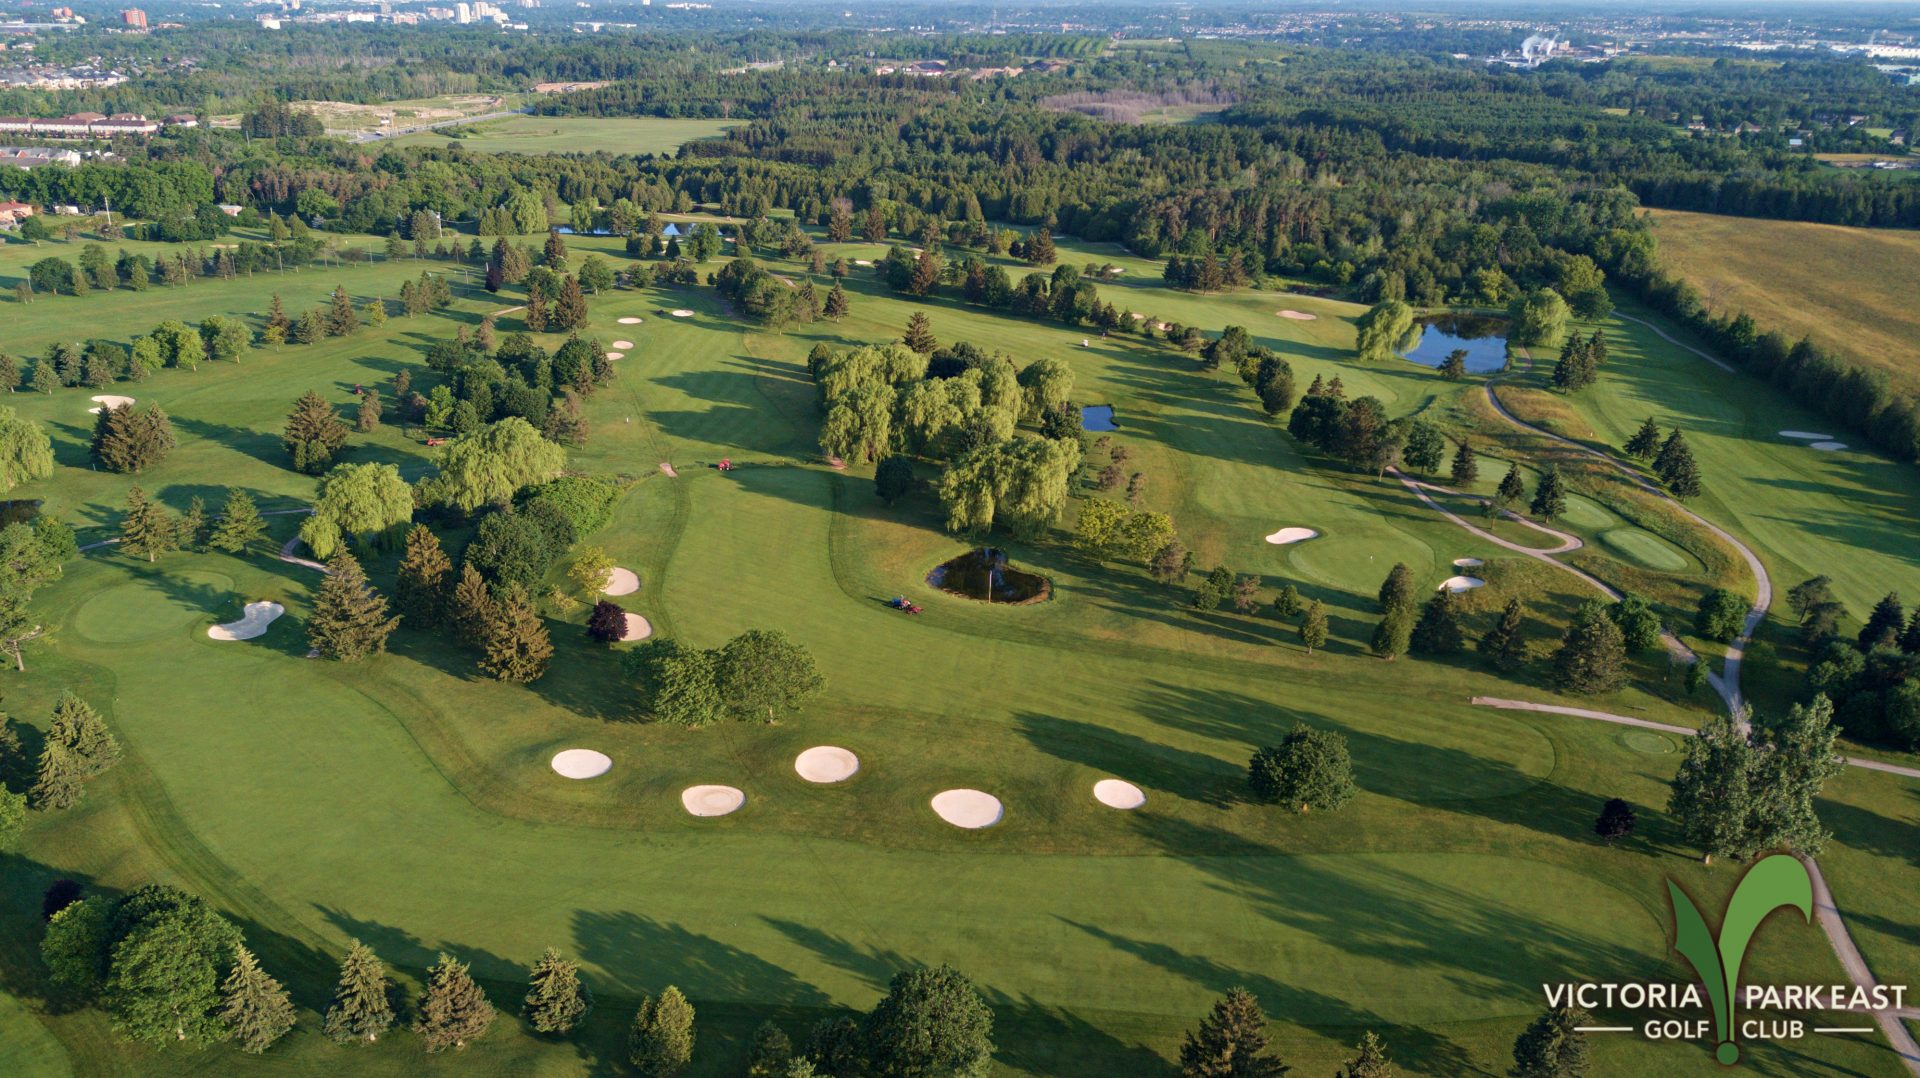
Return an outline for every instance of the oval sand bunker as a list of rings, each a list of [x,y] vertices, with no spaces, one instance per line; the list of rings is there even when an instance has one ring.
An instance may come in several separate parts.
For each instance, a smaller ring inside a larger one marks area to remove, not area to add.
[[[1286,319],[1300,321],[1310,321],[1317,320],[1317,315],[1310,313],[1288,309],[1284,309],[1276,312],[1278,316]]]
[[[612,348],[622,350],[633,348],[633,342],[625,340],[616,340],[612,342]]]
[[[982,791],[963,788],[944,791],[934,796],[930,802],[933,809],[945,822],[960,828],[979,829],[992,826],[1001,821],[1003,810],[1000,800]]]
[[[207,636],[217,641],[237,641],[253,639],[263,635],[271,623],[284,614],[284,607],[277,602],[263,601],[247,604],[243,609],[243,617],[237,621],[209,626]]]
[[[675,309],[669,312],[671,316],[678,318],[689,318],[694,316],[695,312],[689,309]]]
[[[1458,593],[1484,586],[1485,581],[1477,577],[1457,575],[1448,578],[1442,582],[1437,590],[1443,590]]]
[[[819,784],[830,784],[845,781],[859,771],[859,761],[855,754],[843,748],[832,746],[817,746],[805,750],[797,756],[794,765],[796,773],[806,781]]]
[[[641,318],[629,316],[617,319],[618,324],[626,325],[641,324],[643,320]]]
[[[1094,798],[1107,807],[1124,810],[1137,809],[1145,804],[1146,798],[1143,792],[1134,784],[1118,779],[1104,779],[1095,783],[1093,789]]]
[[[623,359],[626,353],[618,350],[614,350],[605,353],[606,358],[610,360],[616,360]]]
[[[105,410],[135,404],[135,398],[118,395],[96,395],[89,399],[98,406],[88,409],[89,413],[97,414]]]
[[[624,627],[620,639],[624,642],[643,640],[651,636],[651,627],[649,622],[641,615],[629,612],[624,615]]]
[[[1810,443],[1810,448],[1819,451],[1824,451],[1828,452],[1835,451],[1844,450],[1848,448],[1847,444],[1837,441],[1828,440],[1826,441],[1819,441]]]
[[[1778,432],[1779,436],[1792,439],[1812,441],[1823,441],[1832,440],[1833,435],[1795,430],[1782,430]]]
[[[1463,568],[1473,568],[1483,565],[1483,560],[1478,558],[1468,557],[1461,557],[1463,558],[1454,559],[1451,564],[1456,567]]]
[[[1287,545],[1318,537],[1320,533],[1314,529],[1302,527],[1287,527],[1265,536],[1265,541],[1270,544],[1279,545]]]
[[[617,567],[610,571],[601,592],[609,596],[620,596],[630,594],[638,590],[639,582],[636,574],[629,569]]]
[[[610,771],[611,761],[608,756],[597,751],[584,749],[568,749],[555,754],[550,765],[555,772],[565,778],[579,780],[597,777]]]
[[[745,798],[743,791],[733,787],[722,785],[695,785],[684,790],[681,796],[683,806],[688,813],[697,817],[713,817],[727,815],[744,806]]]

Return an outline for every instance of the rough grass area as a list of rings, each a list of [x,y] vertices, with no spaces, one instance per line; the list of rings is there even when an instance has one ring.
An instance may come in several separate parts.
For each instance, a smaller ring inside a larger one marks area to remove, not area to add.
[[[588,118],[538,116],[516,116],[460,127],[457,140],[448,130],[427,131],[401,136],[394,143],[440,145],[453,141],[471,150],[495,153],[548,154],[603,152],[618,154],[671,154],[687,141],[715,136],[738,124],[715,120],[644,117]]]

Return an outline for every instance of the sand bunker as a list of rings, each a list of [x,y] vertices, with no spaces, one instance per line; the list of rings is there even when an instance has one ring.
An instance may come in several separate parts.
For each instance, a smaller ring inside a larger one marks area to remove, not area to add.
[[[1478,567],[1484,564],[1482,559],[1470,557],[1462,557],[1452,561],[1452,565],[1459,568],[1471,568]]]
[[[1847,444],[1836,441],[1828,440],[1826,441],[1811,442],[1809,447],[1818,451],[1835,451],[1844,450],[1848,448]]]
[[[932,809],[945,821],[957,827],[972,829],[985,828],[999,823],[1004,813],[1001,802],[990,794],[971,789],[950,789],[935,795],[931,800]]]
[[[695,312],[689,309],[675,309],[669,312],[671,316],[678,318],[689,318],[694,316]]]
[[[617,319],[618,324],[627,325],[641,324],[643,322],[642,318],[629,316]]]
[[[1778,432],[1779,436],[1792,439],[1812,441],[1825,441],[1833,439],[1833,435],[1794,430],[1783,430]]]
[[[828,784],[843,782],[859,771],[859,761],[855,754],[843,748],[832,746],[816,746],[806,750],[797,756],[794,766],[797,774],[809,783]]]
[[[667,462],[660,462],[659,468],[662,473],[670,478],[677,477],[677,472],[671,463]]]
[[[1275,545],[1287,545],[1318,537],[1320,533],[1314,529],[1302,527],[1286,527],[1264,537],[1267,543]]]
[[[135,402],[135,398],[117,395],[98,395],[90,398],[98,406],[88,409],[89,413],[97,414],[105,410],[125,406],[132,406]]]
[[[616,340],[612,342],[612,348],[622,350],[631,349],[633,346],[633,342],[625,340]]]
[[[568,749],[555,754],[551,761],[551,768],[562,777],[578,780],[597,777],[609,771],[612,762],[608,756],[597,751],[584,749]]]
[[[743,791],[733,787],[722,785],[697,785],[685,789],[681,796],[683,806],[688,813],[697,817],[713,817],[727,815],[744,806],[745,798]]]
[[[853,261],[855,266],[870,267],[875,264],[870,260],[864,259],[857,259]]]
[[[243,609],[243,617],[237,621],[209,626],[207,636],[217,641],[236,641],[254,639],[264,634],[270,624],[284,614],[284,607],[277,602],[263,601],[247,604]]]
[[[1286,319],[1300,321],[1310,321],[1317,320],[1317,315],[1310,313],[1287,309],[1283,309],[1276,312],[1278,316]]]
[[[1095,783],[1093,789],[1094,798],[1104,805],[1115,809],[1128,810],[1137,809],[1145,804],[1146,798],[1143,792],[1134,784],[1118,779],[1104,779]]]
[[[626,353],[621,351],[610,351],[605,353],[607,359],[612,360],[616,360],[623,359]]]
[[[1458,593],[1484,586],[1485,581],[1477,577],[1457,575],[1448,578],[1442,582],[1437,590],[1442,590]]]
[[[624,627],[620,641],[635,641],[647,639],[651,634],[651,627],[649,621],[639,614],[629,612],[624,614]]]
[[[619,596],[631,594],[639,589],[639,581],[635,573],[625,568],[617,567],[609,571],[605,584],[601,590],[607,596]]]

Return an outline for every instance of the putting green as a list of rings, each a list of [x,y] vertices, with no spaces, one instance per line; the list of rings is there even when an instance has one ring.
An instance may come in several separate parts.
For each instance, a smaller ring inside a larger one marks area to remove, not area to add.
[[[1642,529],[1629,526],[1609,529],[1599,535],[1602,544],[1612,551],[1648,568],[1664,571],[1677,572],[1687,569],[1692,563],[1687,555],[1661,538]]]
[[[233,579],[219,572],[171,567],[169,572],[138,582],[115,585],[96,592],[80,604],[73,614],[72,629],[79,635],[97,643],[112,644],[138,643],[166,636],[203,621],[209,613],[223,609],[233,590]]]
[[[1558,522],[1580,528],[1593,529],[1605,528],[1618,522],[1618,518],[1610,511],[1588,498],[1578,495],[1569,495],[1566,500],[1565,511],[1558,517]]]
[[[1669,754],[1675,751],[1676,745],[1672,738],[1655,731],[1637,729],[1624,732],[1618,735],[1619,743],[1634,751],[1653,755]]]

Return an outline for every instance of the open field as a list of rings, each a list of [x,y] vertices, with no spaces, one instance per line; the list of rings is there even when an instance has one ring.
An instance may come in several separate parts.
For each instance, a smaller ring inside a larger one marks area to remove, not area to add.
[[[1662,261],[1694,286],[1712,310],[1746,310],[1762,328],[1776,328],[1792,338],[1808,335],[1838,353],[1850,355],[1886,372],[1893,383],[1911,393],[1920,391],[1920,361],[1916,361],[1916,341],[1920,341],[1920,291],[1914,287],[1914,266],[1920,263],[1920,232],[1861,228],[1658,210],[1651,212]]]
[[[671,154],[684,142],[718,135],[736,124],[728,121],[647,117],[590,118],[538,116],[513,116],[460,127],[463,137],[456,139],[445,130],[411,133],[391,141],[400,145],[441,145],[453,140],[467,148],[483,152],[537,154],[606,152],[616,154]]]
[[[1330,1073],[1365,1028],[1383,1034],[1406,1074],[1501,1073],[1546,980],[1691,977],[1668,952],[1667,877],[1716,908],[1735,876],[1692,859],[1662,811],[1678,744],[1576,719],[1469,707],[1478,693],[1571,703],[1693,726],[1708,702],[1675,700],[1663,657],[1640,659],[1630,688],[1596,700],[1558,698],[1537,668],[1505,679],[1476,662],[1367,658],[1377,584],[1397,560],[1432,587],[1459,557],[1485,558],[1488,586],[1465,597],[1476,636],[1510,595],[1525,596],[1541,643],[1587,593],[1573,578],[1474,538],[1387,481],[1309,460],[1236,380],[1151,343],[891,295],[863,271],[848,281],[850,317],[774,333],[737,321],[707,287],[615,292],[592,300],[593,335],[634,341],[616,382],[589,399],[592,437],[569,466],[624,485],[613,522],[591,538],[642,580],[630,603],[664,635],[711,647],[748,628],[779,628],[814,651],[830,687],[800,715],[776,725],[682,731],[637,722],[616,654],[587,642],[580,612],[549,619],[558,655],[547,677],[524,689],[478,679],[467,651],[403,628],[389,654],[354,666],[306,660],[302,634],[317,575],[262,556],[175,554],[151,565],[102,549],[42,593],[51,636],[5,684],[9,713],[38,723],[63,687],[95,702],[130,755],[76,811],[37,822],[19,853],[0,856],[0,1068],[15,1073],[219,1072],[231,1052],[130,1048],[92,1011],[62,1011],[41,996],[34,947],[40,890],[58,874],[113,889],[161,878],[207,894],[294,989],[303,1025],[271,1058],[287,1073],[336,1073],[343,1055],[316,1034],[336,953],[359,936],[412,979],[443,948],[471,961],[504,1011],[514,1010],[525,965],[550,945],[580,957],[602,1003],[584,1037],[556,1046],[505,1020],[464,1054],[430,1057],[398,1035],[351,1057],[367,1073],[604,1073],[614,1068],[635,998],[673,982],[701,1009],[696,1075],[738,1074],[750,1030],[770,1017],[796,1036],[836,1008],[870,1006],[900,966],[949,960],[978,981],[997,1010],[998,1074],[1165,1074],[1182,1032],[1228,986],[1260,994],[1296,1073]],[[929,311],[937,337],[1072,365],[1077,403],[1112,403],[1148,505],[1172,514],[1203,568],[1223,564],[1328,603],[1334,641],[1309,658],[1274,614],[1194,613],[1138,570],[1093,562],[1060,541],[1005,543],[1017,563],[1050,576],[1056,598],[1031,608],[982,607],[927,587],[925,572],[960,549],[924,488],[889,509],[873,497],[870,471],[821,465],[807,349],[892,339],[916,308]],[[1569,410],[1605,441],[1651,406],[1687,425],[1712,491],[1701,508],[1763,549],[1783,582],[1808,565],[1836,574],[1851,605],[1881,580],[1920,581],[1901,544],[1913,515],[1907,487],[1860,454],[1813,455],[1759,435],[1809,422],[1769,393],[1619,324],[1603,383]],[[425,389],[424,346],[518,301],[456,280],[453,308],[344,338],[159,375],[126,391],[167,408],[182,445],[138,482],[176,508],[240,485],[274,508],[310,501],[316,481],[289,471],[277,435],[291,401],[309,387],[337,402],[406,368]],[[1463,429],[1478,390],[1412,364],[1355,364],[1351,304],[1264,292],[1200,297],[1162,289],[1154,263],[1065,242],[1061,258],[1125,268],[1102,292],[1117,306],[1214,329],[1235,322],[1287,353],[1301,384],[1338,372],[1349,390]],[[1883,980],[1920,981],[1914,783],[1852,772],[1829,788],[1835,893]],[[391,297],[423,264],[401,261],[7,307],[7,350],[30,356],[78,333],[123,339],[162,318],[259,313],[274,290],[297,312],[333,288]],[[1286,815],[1242,799],[1245,759],[1298,720],[1342,731],[1351,743],[1362,794],[1339,814]],[[55,436],[57,478],[22,490],[96,540],[109,535],[132,478],[87,470],[85,390],[9,398]],[[1699,556],[1639,528],[1598,490],[1555,525],[1594,541],[1578,563],[1601,575],[1653,572],[1677,596],[1702,586]],[[1899,1066],[1877,1042],[1825,1038],[1751,1051],[1755,1074],[1894,1074]],[[1781,928],[1756,942],[1751,977],[1829,982],[1843,976],[1816,930]],[[1599,1074],[1703,1074],[1707,1052],[1618,1036],[1595,1043]],[[1000,827],[964,834],[937,821],[925,800],[954,785],[994,791],[1009,811]],[[812,787],[792,774],[793,754],[822,742],[854,748],[863,768],[846,786]],[[345,458],[395,462],[411,480],[432,466],[419,434],[386,425]],[[253,645],[214,644],[204,631],[258,598],[284,603],[288,614]],[[741,786],[748,807],[722,820],[688,818],[677,791],[704,781]],[[569,784],[546,765],[564,747],[594,747],[615,760],[606,779]],[[1593,815],[1609,796],[1633,802],[1642,827],[1615,847],[1592,838]],[[1140,784],[1148,807],[1114,813],[1088,793],[1106,775]],[[1521,442],[1487,449],[1482,488],[1512,459],[1535,466]],[[1319,528],[1324,538],[1276,548],[1261,536],[1288,524]],[[627,261],[613,238],[569,237],[570,249]],[[893,594],[925,605],[918,619],[885,608]],[[848,243],[832,254],[872,259],[882,248]],[[1833,520],[1834,505],[1858,499],[1871,511]]]

